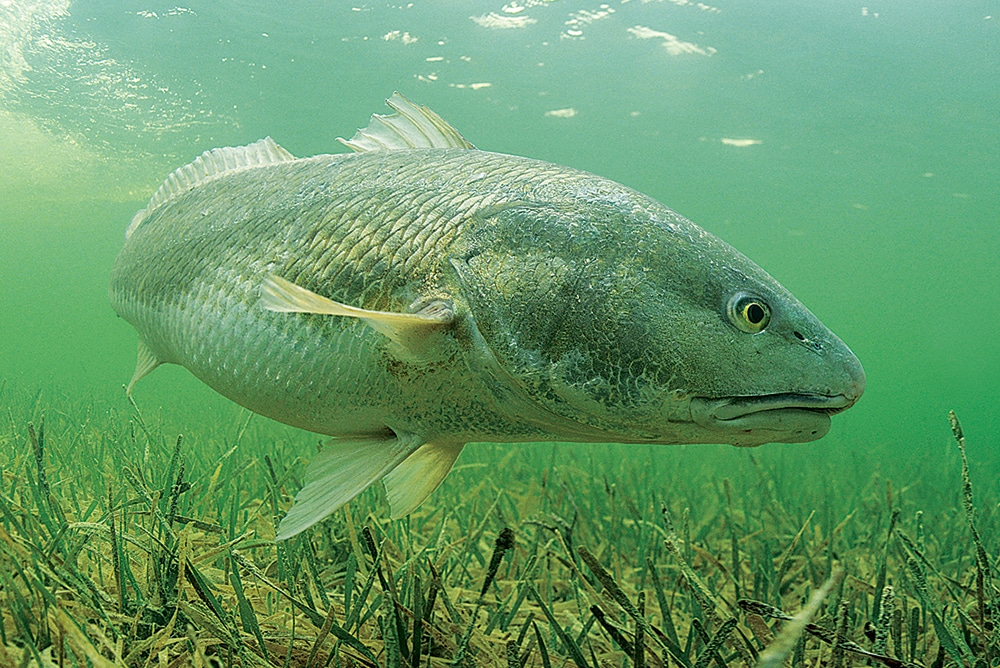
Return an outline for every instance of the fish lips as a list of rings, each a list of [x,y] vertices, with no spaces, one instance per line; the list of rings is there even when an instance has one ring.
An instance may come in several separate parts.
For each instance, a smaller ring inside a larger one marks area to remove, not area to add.
[[[812,394],[786,393],[769,395],[746,397],[728,397],[719,399],[696,397],[691,399],[691,413],[693,421],[704,428],[719,432],[719,441],[741,446],[752,446],[772,442],[797,443],[818,440],[830,430],[830,416],[848,408],[857,400],[844,395],[829,396]]]

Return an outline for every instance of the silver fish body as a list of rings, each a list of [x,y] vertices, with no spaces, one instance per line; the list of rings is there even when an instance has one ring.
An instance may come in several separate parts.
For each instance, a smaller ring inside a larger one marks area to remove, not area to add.
[[[557,435],[507,414],[511,400],[502,380],[489,373],[493,357],[482,345],[452,260],[458,261],[463,237],[484,222],[483,212],[501,212],[515,197],[525,201],[566,176],[570,170],[526,159],[477,151],[448,148],[322,156],[267,165],[224,176],[190,190],[157,209],[131,235],[113,267],[110,292],[114,309],[140,331],[143,341],[159,361],[183,365],[205,383],[243,406],[279,421],[326,435],[371,434],[389,429],[457,440],[536,440]],[[260,306],[262,280],[274,274],[336,301],[371,310],[407,312],[412,305],[437,299],[449,300],[461,315],[450,332],[432,332],[424,350],[407,351],[356,319],[277,313]]]
[[[649,443],[725,442],[739,445],[816,440],[828,431],[830,415],[852,405],[864,390],[864,371],[851,351],[773,278],[731,247],[653,199],[605,178],[536,160],[476,150],[449,140],[411,141],[416,125],[440,118],[396,95],[397,116],[372,118],[396,123],[406,144],[371,147],[356,153],[295,159],[286,153],[228,168],[224,155],[180,177],[141,212],[113,268],[110,290],[113,307],[140,332],[140,359],[133,382],[160,363],[182,364],[213,389],[255,412],[303,429],[339,437],[302,492],[278,538],[295,534],[385,475],[394,515],[411,510],[441,481],[465,442],[559,441]],[[351,486],[339,496],[316,496],[309,487]]]

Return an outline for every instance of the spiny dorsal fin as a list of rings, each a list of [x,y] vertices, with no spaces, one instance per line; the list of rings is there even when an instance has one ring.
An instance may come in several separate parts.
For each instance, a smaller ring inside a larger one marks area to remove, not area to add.
[[[455,148],[476,149],[458,131],[438,115],[425,106],[417,105],[396,91],[385,103],[397,113],[389,115],[373,114],[367,128],[358,130],[350,140],[338,138],[339,142],[357,152],[419,148]]]
[[[151,198],[146,208],[136,213],[131,222],[126,233],[127,239],[154,209],[196,186],[222,174],[253,167],[296,159],[293,155],[277,144],[269,136],[246,146],[217,148],[205,152],[189,164],[179,168],[169,175],[165,181]]]

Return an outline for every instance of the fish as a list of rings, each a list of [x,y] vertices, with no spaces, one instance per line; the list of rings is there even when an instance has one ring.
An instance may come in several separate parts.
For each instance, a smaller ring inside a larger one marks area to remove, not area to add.
[[[353,151],[297,158],[268,137],[247,146],[212,149],[172,173],[132,220],[112,269],[109,290],[112,308],[138,331],[138,360],[127,391],[161,364],[180,364],[208,386],[243,407],[276,421],[332,437],[307,466],[304,484],[277,529],[276,540],[286,540],[311,527],[381,479],[393,520],[410,514],[442,483],[466,444],[540,442],[656,444],[728,443],[737,446],[814,441],[829,432],[832,416],[853,406],[865,390],[865,372],[853,352],[784,287],[740,252],[666,206],[624,185],[577,169],[478,149],[438,114],[396,93],[386,101],[393,113],[376,115],[349,140],[338,140]]]

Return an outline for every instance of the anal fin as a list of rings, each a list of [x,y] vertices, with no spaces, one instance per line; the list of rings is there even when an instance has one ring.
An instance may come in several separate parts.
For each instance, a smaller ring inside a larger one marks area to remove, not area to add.
[[[294,536],[320,521],[348,502],[400,464],[422,444],[420,437],[410,434],[404,434],[397,436],[377,436],[331,440],[309,465],[306,472],[306,483],[296,496],[294,505],[279,524],[276,540],[284,540]]]
[[[132,377],[127,386],[126,393],[130,396],[134,387],[137,382],[157,368],[162,363],[150,349],[146,343],[140,338],[138,342],[136,367]]]
[[[385,476],[383,480],[390,506],[390,515],[392,519],[400,519],[414,511],[441,483],[450,471],[464,446],[460,443],[451,443],[441,444],[431,442],[423,445]]]

